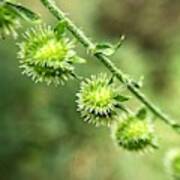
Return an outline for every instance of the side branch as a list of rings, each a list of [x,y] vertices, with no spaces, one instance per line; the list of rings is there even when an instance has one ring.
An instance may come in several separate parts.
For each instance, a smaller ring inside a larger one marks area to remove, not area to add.
[[[176,123],[175,121],[171,119],[165,114],[149,100],[148,99],[135,85],[133,80],[128,77],[128,76],[115,66],[113,62],[106,56],[102,54],[99,53],[99,54],[91,52],[93,56],[94,56],[104,64],[111,73],[119,79],[119,81],[126,85],[129,91],[136,96],[136,98],[148,108],[151,112],[173,128],[175,130],[180,133],[180,124]],[[67,25],[68,30],[83,44],[85,48],[89,49],[93,49],[95,48],[95,44],[84,34],[84,32],[79,29],[62,11],[58,8],[53,0],[41,0],[41,1],[47,9],[48,8],[51,13],[59,20],[63,20]]]

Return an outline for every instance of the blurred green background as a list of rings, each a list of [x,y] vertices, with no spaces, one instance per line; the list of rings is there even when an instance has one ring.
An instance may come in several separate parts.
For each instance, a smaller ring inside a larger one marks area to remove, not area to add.
[[[0,180],[7,180],[123,180],[167,180],[169,179],[164,169],[163,159],[166,152],[171,148],[180,146],[180,137],[172,129],[165,125],[160,121],[156,120],[156,132],[159,138],[160,148],[158,151],[150,152],[143,154],[126,152],[122,149],[115,146],[111,139],[109,130],[105,128],[96,128],[83,122],[78,112],[76,112],[75,95],[79,86],[79,82],[75,81],[68,82],[65,86],[56,88],[52,87],[47,87],[42,84],[35,84],[29,79],[21,75],[16,56],[17,48],[13,39],[0,40]],[[128,73],[137,80],[143,74],[145,78],[143,90],[156,104],[161,106],[164,111],[171,114],[179,123],[180,111],[180,35],[180,0],[72,0],[57,0],[58,5],[68,14],[71,19],[85,31],[88,36],[99,42],[104,41],[116,42],[122,33],[128,37],[123,46],[112,59],[123,71]],[[87,57],[86,52],[81,45],[78,45],[79,54],[83,57],[87,58],[88,63],[77,67],[79,74],[85,76],[107,70],[99,62],[90,57]],[[57,22],[40,3],[39,1],[29,0],[21,0],[22,3],[42,14],[45,21],[50,24],[54,24]],[[132,108],[141,105],[135,100],[131,100],[130,105]]]

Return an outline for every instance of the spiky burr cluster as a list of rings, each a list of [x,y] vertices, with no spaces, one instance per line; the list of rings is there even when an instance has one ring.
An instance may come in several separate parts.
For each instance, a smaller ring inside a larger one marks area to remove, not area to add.
[[[149,120],[145,119],[141,119],[136,116],[128,116],[126,114],[123,118],[121,115],[121,118],[118,123],[117,122],[113,128],[112,134],[115,141],[119,146],[127,150],[132,151],[143,151],[150,147],[151,148],[156,148],[157,145],[156,144],[154,134],[154,129],[152,124]]]
[[[27,75],[33,79],[36,83],[40,82],[44,82],[48,84],[52,84],[56,85],[63,84],[67,80],[74,77],[74,64],[78,63],[82,63],[82,59],[77,56],[76,51],[74,51],[74,43],[63,35],[60,34],[54,30],[51,26],[44,25],[40,25],[27,31],[24,35],[24,41],[19,44],[20,49],[18,55],[20,59],[20,68],[22,69],[22,73]]]
[[[78,107],[78,111],[80,111],[82,116],[84,120],[97,126],[102,125],[109,125],[114,121],[117,119],[118,111],[117,113],[117,108],[120,102],[118,99],[120,91],[115,85],[115,84],[110,82],[110,78],[105,74],[101,74],[97,75],[93,75],[89,78],[85,79],[81,84],[80,90],[77,94],[78,99],[77,100]]]

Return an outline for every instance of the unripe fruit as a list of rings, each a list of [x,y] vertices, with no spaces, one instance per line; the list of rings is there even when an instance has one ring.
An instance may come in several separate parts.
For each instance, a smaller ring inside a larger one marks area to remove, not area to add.
[[[155,143],[154,132],[153,126],[151,122],[146,119],[141,119],[136,116],[130,115],[132,116],[126,116],[126,115],[122,118],[121,116],[121,120],[114,125],[112,133],[113,133],[113,137],[116,143],[121,147],[127,150],[132,151],[138,151],[147,149],[149,147],[156,147]]]
[[[76,54],[74,50],[74,45],[72,41],[65,37],[60,35],[50,26],[43,25],[45,26],[40,25],[40,26],[31,29],[24,34],[24,41],[21,43],[19,43],[20,50],[18,56],[20,59],[20,68],[22,68],[24,74],[29,76],[36,82],[44,82],[48,84],[52,84],[57,85],[61,83],[62,85],[69,78],[73,78],[74,69],[73,65],[77,63],[81,63],[80,58]]]
[[[93,75],[89,78],[84,80],[81,84],[80,90],[78,94],[77,95],[78,99],[77,100],[78,107],[78,111],[80,111],[82,116],[84,120],[97,126],[102,125],[109,125],[114,121],[116,120],[117,112],[117,107],[120,102],[119,102],[118,98],[120,90],[117,89],[114,83],[110,83],[110,78],[105,74],[100,74],[97,76]]]

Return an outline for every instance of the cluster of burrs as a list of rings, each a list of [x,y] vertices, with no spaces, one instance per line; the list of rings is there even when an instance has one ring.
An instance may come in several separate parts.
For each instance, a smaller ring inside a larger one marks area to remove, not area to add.
[[[117,86],[114,80],[114,77],[110,78],[105,74],[102,73],[97,76],[93,75],[89,78],[82,80],[80,89],[77,95],[78,110],[84,120],[97,126],[104,125],[109,127],[113,127],[113,136],[118,144],[128,150],[142,150],[148,147],[155,147],[152,123],[144,117],[144,119],[140,118],[140,116],[132,115],[123,116],[122,108],[122,103],[128,100],[129,98],[121,94],[121,90]],[[56,85],[60,84],[64,84],[65,81],[76,76],[74,69],[74,64],[86,62],[77,55],[74,49],[74,44],[72,40],[69,40],[66,35],[61,29],[63,25],[59,26],[54,28],[50,26],[44,25],[40,25],[27,31],[24,35],[24,41],[19,44],[20,49],[18,55],[20,59],[20,68],[22,68],[23,73],[32,78],[36,83],[43,82]]]
[[[147,117],[146,109],[142,108],[136,114],[126,111],[124,112],[125,108],[122,103],[130,98],[123,96],[121,90],[117,86],[114,80],[110,78],[105,74],[100,74],[96,76],[94,74],[89,78],[81,82],[81,86],[79,92],[77,93],[77,97],[78,111],[80,111],[81,115],[84,120],[88,122],[97,125],[95,126],[105,125],[111,128],[112,132],[112,136],[116,143],[117,144],[127,150],[132,151],[143,151],[148,149],[157,148],[156,139],[154,135],[154,130],[152,121]]]
[[[53,84],[57,86],[57,85],[62,84],[70,78],[74,78],[76,76],[74,72],[74,64],[80,63],[84,63],[85,60],[77,56],[76,52],[74,49],[74,41],[73,41],[66,37],[63,31],[59,31],[55,28],[45,25],[40,25],[27,31],[24,35],[24,41],[18,44],[20,49],[18,55],[20,62],[20,68],[22,69],[22,73],[32,78],[36,83],[40,82],[44,82],[49,85],[49,84]]]
[[[107,74],[102,73],[98,75],[93,75],[89,78],[81,79],[80,91],[77,94],[77,102],[78,110],[85,121],[99,127],[100,125],[111,127],[113,136],[118,145],[128,150],[135,151],[147,149],[147,147],[156,147],[152,122],[147,119],[146,115],[141,115],[146,113],[142,110],[134,115],[126,111],[126,115],[124,115],[124,111],[123,102],[129,100],[129,98],[123,95],[120,88],[118,87],[113,76],[109,78]],[[52,84],[56,85],[63,84],[69,79],[80,77],[75,72],[75,64],[82,63],[86,61],[77,55],[74,41],[67,37],[66,28],[66,24],[61,20],[55,27],[39,24],[34,27],[29,29],[24,33],[22,42],[18,43],[19,48],[18,57],[20,60],[20,68],[22,69],[22,73],[30,77],[35,83],[43,82],[48,85]],[[1,36],[8,35],[11,33],[16,34],[16,28],[20,25],[20,21],[22,17],[33,19],[37,19],[37,15],[20,5],[9,1],[3,1],[0,5],[0,22]],[[108,56],[113,54],[121,45],[121,41],[115,45],[105,44],[97,44],[93,50],[96,53],[102,53]]]
[[[20,60],[20,68],[22,69],[22,73],[28,76],[37,83],[40,82],[44,82],[49,85],[50,84],[59,85],[57,84],[62,84],[70,78],[76,77],[74,70],[74,64],[84,63],[84,59],[80,58],[76,53],[75,48],[74,41],[69,39],[65,34],[65,25],[61,22],[54,27],[46,25],[39,24],[34,27],[29,29],[24,33],[23,38],[23,42],[18,43],[19,48],[18,57]],[[40,22],[39,16],[30,10],[21,5],[16,3],[9,0],[5,0],[0,3],[0,37],[5,38],[5,36],[12,34],[15,38],[17,35],[17,28],[21,26],[22,20],[29,20],[32,22]]]
[[[152,119],[147,113],[146,109],[142,108],[135,113],[132,113],[124,104],[124,102],[129,100],[129,97],[124,96],[116,81],[115,77],[110,77],[106,74],[93,75],[89,78],[82,78],[75,73],[75,64],[83,63],[86,61],[77,55],[74,41],[69,38],[66,33],[67,27],[67,23],[69,23],[69,28],[72,33],[80,42],[86,46],[89,52],[97,57],[105,63],[109,70],[118,77],[117,74],[119,74],[119,80],[125,84],[128,78],[124,78],[123,73],[120,73],[107,57],[113,55],[121,45],[124,39],[123,35],[119,42],[114,45],[107,43],[93,44],[69,19],[67,20],[61,11],[58,11],[52,1],[42,1],[44,5],[48,7],[51,12],[57,17],[64,20],[60,21],[55,27],[40,24],[37,26],[29,29],[24,33],[22,42],[18,44],[19,48],[18,57],[20,60],[20,68],[22,69],[22,73],[30,77],[35,83],[43,82],[48,85],[52,84],[56,86],[60,84],[64,84],[66,80],[75,78],[81,81],[80,89],[77,95],[77,109],[80,113],[83,120],[96,126],[106,126],[111,129],[112,137],[117,145],[129,151],[144,151],[157,148],[157,138],[155,137],[154,126]],[[6,36],[11,35],[16,38],[18,36],[17,29],[21,26],[23,21],[36,22],[40,22],[40,16],[13,0],[0,0],[0,39],[4,39]],[[174,180],[180,180],[180,149],[176,149],[169,152],[166,158],[165,164],[168,172]],[[141,83],[132,82],[134,87],[128,86],[133,93],[144,103],[152,112],[160,117],[175,129],[179,129],[179,125],[173,123],[155,107],[151,103],[146,100],[140,92],[136,92],[135,88],[141,88]]]

